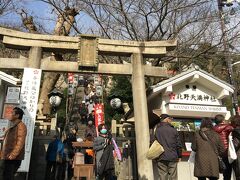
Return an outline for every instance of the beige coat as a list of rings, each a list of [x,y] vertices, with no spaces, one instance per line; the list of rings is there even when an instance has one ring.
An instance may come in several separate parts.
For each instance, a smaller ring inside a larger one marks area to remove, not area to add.
[[[13,156],[14,160],[22,160],[24,159],[25,147],[25,141],[27,132],[26,125],[20,120],[16,120],[12,126],[6,131],[3,142],[3,145],[1,159],[3,159],[7,160],[9,156],[9,155]]]

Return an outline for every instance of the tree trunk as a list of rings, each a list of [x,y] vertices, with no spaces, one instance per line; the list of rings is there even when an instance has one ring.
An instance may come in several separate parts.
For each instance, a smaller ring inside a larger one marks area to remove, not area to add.
[[[51,106],[49,102],[48,95],[50,92],[54,87],[60,75],[59,73],[45,72],[43,74],[44,78],[41,89],[38,104],[42,105],[43,109],[43,114],[50,114],[51,110]],[[57,22],[54,31],[54,35],[66,36],[70,34],[70,30],[75,20],[74,17],[79,13],[73,8],[66,7],[63,13],[59,14]],[[23,22],[23,23],[28,30],[32,33],[37,33],[37,29],[35,25],[31,16],[29,18],[25,11],[21,14]],[[62,55],[58,54],[54,54],[54,56],[50,58],[53,61],[59,61],[63,60],[63,59]]]
[[[44,102],[43,111],[44,114],[50,114],[51,110],[51,106],[49,103],[48,97],[48,93],[53,89],[60,75],[59,73],[45,72],[44,75],[44,81],[42,85],[39,101],[40,102]],[[73,18],[77,15],[77,11],[76,13],[75,9],[66,8],[64,14],[58,16],[58,19],[54,32],[55,35],[65,36],[69,35],[71,27],[74,22],[75,19]],[[60,54],[55,54],[53,59],[52,57],[53,62],[54,61],[59,61],[63,60],[63,58]]]
[[[43,104],[43,114],[50,114],[51,112],[51,106],[49,102],[48,94],[53,90],[56,83],[57,82],[60,75],[59,73],[45,72],[44,73],[44,78],[41,89],[39,99],[39,104]],[[52,58],[51,56],[51,60],[56,61],[56,59],[54,55]]]

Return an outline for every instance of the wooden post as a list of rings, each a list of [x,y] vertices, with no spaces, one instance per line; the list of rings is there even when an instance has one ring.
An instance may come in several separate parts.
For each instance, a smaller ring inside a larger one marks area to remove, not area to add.
[[[137,154],[138,172],[138,176],[140,180],[146,180],[144,179],[153,180],[153,174],[152,161],[147,159],[146,156],[147,151],[149,148],[150,135],[149,130],[148,114],[147,109],[147,102],[146,98],[145,81],[144,76],[143,59],[142,54],[138,53],[140,54],[132,54],[132,88],[133,92],[134,114],[135,126],[136,138]]]

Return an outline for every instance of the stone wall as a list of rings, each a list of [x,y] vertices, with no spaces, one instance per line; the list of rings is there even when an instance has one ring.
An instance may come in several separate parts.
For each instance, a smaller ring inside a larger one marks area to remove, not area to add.
[[[33,142],[32,149],[30,166],[29,171],[29,175],[28,179],[31,180],[44,180],[45,171],[46,165],[46,161],[45,159],[47,147],[49,143],[52,139],[52,136],[36,136],[38,137],[34,137]]]

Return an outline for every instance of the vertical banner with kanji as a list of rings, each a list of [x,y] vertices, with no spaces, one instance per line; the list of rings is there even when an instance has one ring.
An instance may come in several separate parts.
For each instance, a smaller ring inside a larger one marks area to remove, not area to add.
[[[41,73],[42,73],[41,69],[25,68],[24,67],[24,72],[22,80],[22,84],[20,96],[20,106],[24,111],[23,121],[27,127],[27,135],[25,145],[25,156],[23,161],[22,161],[20,169],[17,171],[24,172],[28,172],[29,168],[31,153],[33,138],[37,108],[39,92],[40,87]]]
[[[94,106],[95,112],[95,125],[96,129],[99,127],[97,126],[104,123],[104,108],[103,104],[97,104]]]

